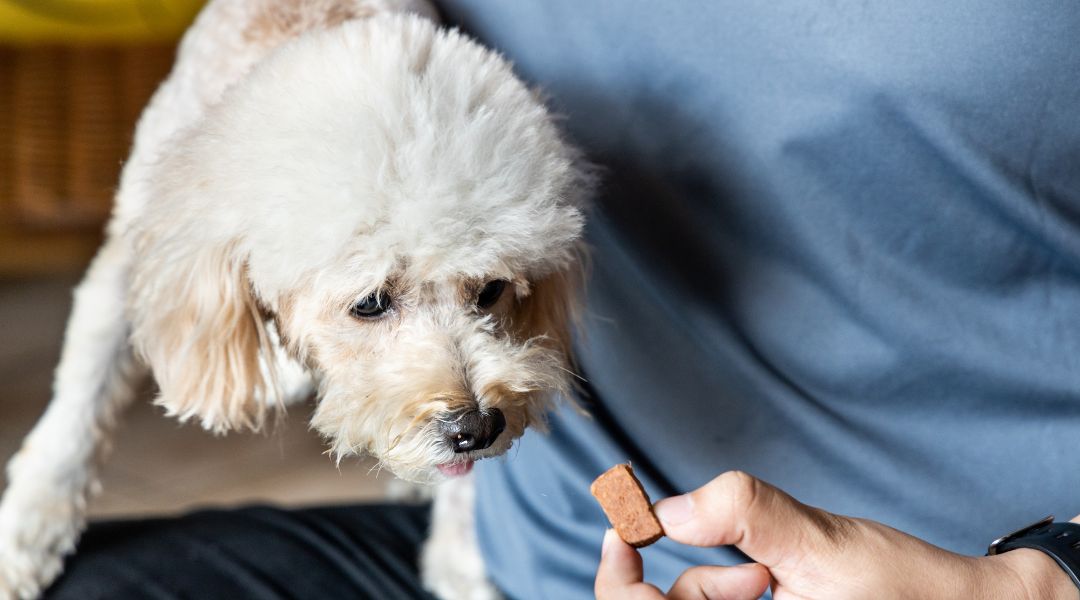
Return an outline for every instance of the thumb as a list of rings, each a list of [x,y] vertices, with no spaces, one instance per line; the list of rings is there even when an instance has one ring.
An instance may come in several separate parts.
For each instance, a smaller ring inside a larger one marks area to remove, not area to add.
[[[734,545],[754,560],[770,568],[778,566],[785,560],[796,559],[809,553],[825,559],[822,554],[837,549],[839,540],[854,526],[854,521],[800,503],[782,491],[745,473],[733,471],[721,475],[702,487],[690,493],[661,500],[655,507],[655,513],[662,523],[666,535],[678,542],[698,546]]]

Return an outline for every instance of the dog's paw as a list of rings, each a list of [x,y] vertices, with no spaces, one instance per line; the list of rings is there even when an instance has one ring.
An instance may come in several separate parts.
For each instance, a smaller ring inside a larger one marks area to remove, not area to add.
[[[39,597],[43,589],[59,575],[62,569],[62,557],[48,555],[32,556],[19,552],[8,546],[0,545],[0,600],[33,600]]]
[[[491,600],[501,599],[502,595],[487,577],[483,558],[478,545],[473,517],[474,495],[474,481],[471,475],[447,480],[435,488],[431,530],[421,552],[420,562],[422,582],[425,588],[441,599]]]
[[[478,576],[455,565],[446,569],[434,568],[429,563],[427,571],[424,575],[424,587],[437,597],[446,600],[454,599],[475,600],[500,600],[503,596],[494,585],[490,583],[482,573]]]
[[[31,600],[38,597],[44,589],[62,573],[64,556],[71,551],[81,529],[82,515],[78,502],[60,500],[24,486],[11,486],[0,505],[0,600]]]
[[[503,596],[487,578],[483,560],[478,548],[472,540],[471,531],[464,531],[456,537],[451,535],[454,531],[447,529],[445,520],[435,522],[433,535],[428,539],[423,549],[421,559],[421,574],[424,587],[438,598],[448,600],[452,599],[479,600],[498,600]]]

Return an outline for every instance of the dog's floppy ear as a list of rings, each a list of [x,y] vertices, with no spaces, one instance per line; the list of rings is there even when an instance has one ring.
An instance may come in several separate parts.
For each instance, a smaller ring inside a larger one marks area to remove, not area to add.
[[[146,235],[136,244],[138,258],[134,269],[129,309],[133,324],[132,339],[137,350],[152,369],[161,391],[157,403],[182,420],[197,417],[205,428],[218,432],[244,428],[258,430],[264,422],[267,411],[280,397],[275,374],[275,356],[269,331],[247,276],[246,259],[238,254],[236,243],[218,245],[178,244],[176,239],[155,239]]]
[[[543,339],[545,344],[559,351],[564,358],[567,368],[573,367],[572,339],[573,333],[580,323],[580,312],[583,301],[585,272],[587,255],[583,247],[574,250],[574,258],[560,269],[551,272],[531,282],[529,295],[521,299],[513,318],[513,329],[520,339]]]

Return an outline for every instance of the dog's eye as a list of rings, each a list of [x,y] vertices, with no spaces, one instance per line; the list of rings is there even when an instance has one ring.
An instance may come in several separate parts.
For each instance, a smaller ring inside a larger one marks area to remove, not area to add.
[[[391,302],[389,296],[381,292],[376,292],[359,301],[352,306],[349,313],[354,317],[368,319],[378,317],[385,313],[390,308]]]
[[[476,303],[479,308],[486,309],[492,307],[500,298],[506,286],[506,281],[502,280],[492,280],[485,285],[478,296]]]

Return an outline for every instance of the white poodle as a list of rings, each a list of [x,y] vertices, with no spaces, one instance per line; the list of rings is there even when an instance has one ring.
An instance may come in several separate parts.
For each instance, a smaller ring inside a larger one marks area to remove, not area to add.
[[[107,241],[77,291],[51,405],[9,465],[9,484],[0,506],[0,598],[33,598],[61,572],[63,557],[74,550],[116,415],[132,400],[132,382],[149,366],[161,390],[157,402],[182,420],[195,419],[213,432],[262,427],[275,410],[316,390],[320,399],[312,422],[339,455],[370,453],[392,472],[410,481],[437,482],[435,521],[422,561],[426,586],[444,597],[482,598],[496,595],[486,581],[472,530],[470,469],[474,460],[504,454],[529,425],[540,425],[555,392],[569,386],[568,341],[580,275],[580,236],[590,179],[577,152],[565,143],[536,95],[515,78],[507,62],[456,32],[439,30],[427,0],[212,0],[183,39],[175,68],[153,98],[139,123],[133,152],[123,173]]]

